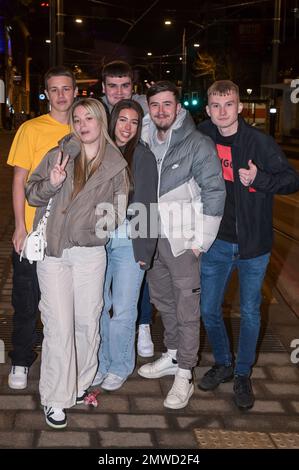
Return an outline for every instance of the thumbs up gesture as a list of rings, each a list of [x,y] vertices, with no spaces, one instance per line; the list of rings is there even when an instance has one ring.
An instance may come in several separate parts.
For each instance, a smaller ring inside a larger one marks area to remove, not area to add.
[[[253,160],[249,160],[248,163],[249,170],[244,168],[239,169],[239,177],[241,182],[244,186],[248,186],[252,185],[257,173],[257,169],[256,165],[251,161]]]

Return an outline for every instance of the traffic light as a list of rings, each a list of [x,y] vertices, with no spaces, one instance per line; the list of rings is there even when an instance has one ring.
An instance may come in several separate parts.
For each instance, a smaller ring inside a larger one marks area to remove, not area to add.
[[[191,102],[192,106],[197,106],[199,104],[198,93],[199,92],[192,92],[192,97]]]
[[[189,107],[190,101],[190,97],[189,93],[187,93],[184,95],[183,104],[185,107]]]
[[[195,91],[190,92],[192,93],[185,93],[184,95],[183,102],[183,106],[191,110],[197,107],[201,106],[201,100],[199,96],[199,93]]]

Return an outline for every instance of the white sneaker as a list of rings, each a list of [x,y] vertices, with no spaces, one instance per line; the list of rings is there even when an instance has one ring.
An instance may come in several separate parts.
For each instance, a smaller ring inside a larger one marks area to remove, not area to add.
[[[146,378],[159,378],[168,375],[175,375],[178,368],[177,361],[167,352],[163,353],[161,357],[155,361],[151,363],[146,364],[140,367],[138,371],[138,374]]]
[[[142,324],[140,325],[139,326],[138,332],[137,351],[138,355],[142,357],[152,357],[154,354],[154,345],[152,341],[151,335],[150,326],[149,324]]]
[[[182,375],[182,369],[178,368],[173,385],[164,401],[164,406],[168,408],[175,409],[180,409],[186,407],[190,398],[194,392],[194,386],[192,376],[190,380],[190,378],[186,377],[186,373]]]
[[[61,429],[66,427],[67,425],[66,414],[64,410],[65,409],[56,408],[49,406],[44,406],[44,411],[46,419],[46,423],[51,427],[57,429]]]
[[[104,374],[98,369],[97,373],[92,383],[92,386],[96,386],[101,384],[104,380],[106,378],[107,374]]]
[[[123,385],[127,378],[126,377],[124,378],[112,373],[108,373],[105,378],[101,385],[101,388],[105,390],[112,391],[119,389]]]
[[[10,373],[8,377],[8,384],[10,388],[15,389],[24,389],[27,387],[28,367],[18,366],[12,366]]]

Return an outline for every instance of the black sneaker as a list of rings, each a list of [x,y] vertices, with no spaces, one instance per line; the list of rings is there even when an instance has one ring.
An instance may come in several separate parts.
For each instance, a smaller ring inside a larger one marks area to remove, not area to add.
[[[83,391],[81,395],[76,398],[76,403],[77,405],[85,403],[84,402],[85,397],[89,394],[88,393],[86,389],[84,392]]]
[[[247,376],[235,376],[234,385],[233,389],[235,394],[234,399],[235,403],[240,410],[249,409],[253,407],[255,399],[252,388],[250,378]]]
[[[207,371],[199,382],[198,384],[198,388],[204,391],[208,391],[213,390],[218,387],[222,383],[227,382],[233,379],[233,366],[231,365],[227,366],[215,364],[212,368]]]

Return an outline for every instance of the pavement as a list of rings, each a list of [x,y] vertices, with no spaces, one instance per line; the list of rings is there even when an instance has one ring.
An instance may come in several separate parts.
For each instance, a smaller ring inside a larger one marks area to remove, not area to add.
[[[114,452],[118,449],[145,449],[150,450],[169,449],[191,449],[193,453],[206,449],[299,449],[299,318],[276,289],[274,276],[268,275],[263,289],[262,326],[256,364],[253,370],[252,380],[256,401],[252,410],[245,412],[238,410],[233,402],[232,382],[223,384],[214,392],[202,392],[196,387],[187,407],[181,410],[171,410],[163,407],[163,401],[173,381],[172,377],[150,380],[141,378],[137,373],[137,367],[148,361],[138,357],[136,370],[120,390],[113,392],[100,391],[98,408],[77,405],[68,411],[68,427],[62,431],[53,430],[47,426],[41,409],[38,389],[40,358],[32,365],[29,375],[28,386],[25,390],[10,390],[6,382],[10,367],[7,356],[10,345],[10,337],[13,311],[10,302],[12,282],[12,269],[10,260],[13,219],[11,203],[11,189],[12,170],[5,164],[9,147],[13,134],[0,131],[0,274],[0,337],[5,343],[5,353],[0,365],[0,449],[94,449]],[[225,300],[224,311],[235,347],[238,339],[239,315],[239,301],[234,278]],[[199,365],[195,369],[196,383],[214,362],[202,327],[200,335],[201,340]],[[155,345],[155,357],[159,357],[163,349],[161,318],[157,313],[153,326],[153,337]],[[39,343],[36,351],[40,351]]]

